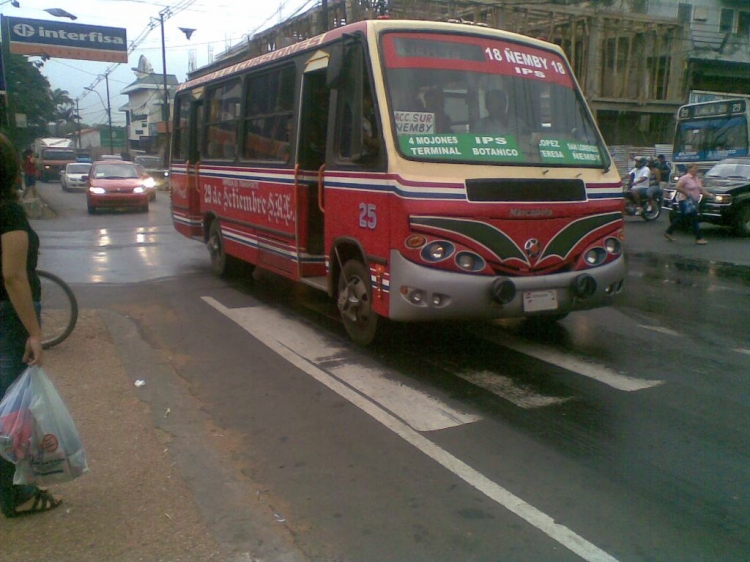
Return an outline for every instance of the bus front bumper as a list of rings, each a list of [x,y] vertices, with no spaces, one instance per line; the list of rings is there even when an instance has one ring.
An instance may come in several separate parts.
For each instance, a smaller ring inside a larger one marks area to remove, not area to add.
[[[615,297],[621,290],[626,271],[625,261],[623,256],[608,264],[586,270],[528,277],[481,276],[444,271],[417,265],[407,260],[396,250],[391,253],[389,318],[398,321],[427,321],[453,319],[512,318],[561,314],[612,305]]]

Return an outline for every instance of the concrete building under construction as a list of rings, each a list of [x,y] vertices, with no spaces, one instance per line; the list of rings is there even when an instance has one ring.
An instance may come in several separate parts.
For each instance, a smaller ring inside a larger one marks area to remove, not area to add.
[[[694,90],[742,93],[750,92],[750,6],[746,0],[561,0],[554,1],[479,0],[322,0],[320,5],[258,34],[218,56],[213,64],[196,71],[193,76],[277,49],[347,23],[377,17],[380,9],[385,8],[391,18],[462,22],[466,24],[484,25],[546,40],[561,46],[567,55],[607,142],[611,145],[630,145],[645,146],[671,142],[675,113]]]

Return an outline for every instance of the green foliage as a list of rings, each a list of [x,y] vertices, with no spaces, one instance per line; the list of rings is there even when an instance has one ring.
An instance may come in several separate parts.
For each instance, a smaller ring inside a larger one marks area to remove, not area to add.
[[[27,57],[21,55],[11,54],[5,62],[5,72],[12,111],[17,114],[26,114],[27,128],[16,128],[15,143],[17,147],[26,147],[36,138],[47,134],[47,124],[54,120],[56,108],[51,93],[49,81],[44,77],[36,66],[28,61]]]

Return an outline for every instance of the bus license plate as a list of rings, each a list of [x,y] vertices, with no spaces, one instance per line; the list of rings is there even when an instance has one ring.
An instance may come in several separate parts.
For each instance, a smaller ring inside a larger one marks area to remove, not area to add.
[[[532,291],[524,292],[523,297],[524,312],[530,312],[552,310],[556,310],[558,307],[557,294],[555,290],[551,290],[547,291]]]

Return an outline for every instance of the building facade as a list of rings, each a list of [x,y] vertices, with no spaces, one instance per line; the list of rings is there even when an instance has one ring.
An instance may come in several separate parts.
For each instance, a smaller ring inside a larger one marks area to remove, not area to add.
[[[675,114],[680,105],[686,103],[692,90],[750,93],[750,50],[747,45],[750,22],[750,0],[570,0],[517,2],[512,0],[392,0],[387,3],[391,18],[452,20],[485,25],[543,39],[559,44],[565,51],[609,145],[646,146],[672,142]],[[378,2],[367,0],[329,0],[303,14],[257,34],[249,41],[224,53],[209,67],[197,70],[194,75],[274,50],[315,35],[328,28],[376,16]]]
[[[128,103],[117,109],[126,113],[126,124],[128,144],[128,152],[133,151],[162,155],[166,145],[166,123],[170,119],[164,114],[172,111],[169,103],[165,108],[165,75],[156,73],[145,58],[141,56],[138,67],[133,69],[137,79],[119,92],[128,96]],[[166,80],[167,100],[172,99],[178,82],[176,75],[166,74]]]

